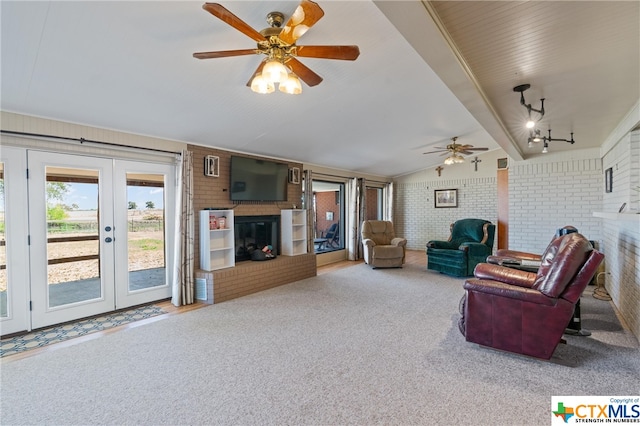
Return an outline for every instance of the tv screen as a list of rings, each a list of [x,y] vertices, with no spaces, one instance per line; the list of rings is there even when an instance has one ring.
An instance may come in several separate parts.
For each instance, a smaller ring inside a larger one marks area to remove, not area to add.
[[[230,179],[230,196],[232,201],[287,201],[288,165],[283,163],[279,163],[272,161],[236,156],[231,156]]]

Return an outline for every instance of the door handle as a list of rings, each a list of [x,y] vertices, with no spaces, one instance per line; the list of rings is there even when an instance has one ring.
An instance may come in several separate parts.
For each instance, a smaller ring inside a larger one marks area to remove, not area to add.
[[[109,243],[113,241],[114,240],[110,237],[106,237],[108,238],[105,238],[105,242]]]

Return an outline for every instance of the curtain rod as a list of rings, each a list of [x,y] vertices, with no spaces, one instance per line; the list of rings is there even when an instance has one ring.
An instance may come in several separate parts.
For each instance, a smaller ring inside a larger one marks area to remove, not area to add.
[[[81,144],[86,143],[91,143],[124,148],[130,148],[170,154],[179,155],[182,153],[177,152],[152,148],[134,146],[93,140],[82,138],[75,138],[52,135],[40,134],[24,132],[4,130],[0,130],[0,133],[14,136],[33,137],[46,138],[50,139],[71,141],[78,142]]]
[[[313,172],[313,169],[312,171],[312,176],[322,176],[339,178],[344,179],[352,179],[355,177],[342,176],[329,174],[318,172]],[[387,181],[388,182],[377,181],[373,180],[364,178],[366,181],[371,182],[385,184],[391,183]]]

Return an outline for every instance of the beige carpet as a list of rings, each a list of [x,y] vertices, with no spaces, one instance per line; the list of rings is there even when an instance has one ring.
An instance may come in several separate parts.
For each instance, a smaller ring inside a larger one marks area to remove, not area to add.
[[[457,328],[458,300],[463,293],[461,281],[408,264],[404,269],[374,270],[363,264],[179,315],[36,356],[2,363],[1,419],[3,424],[92,424],[333,425],[542,425],[551,423],[551,395],[639,395],[640,353],[637,339],[620,325],[610,303],[585,296],[582,301],[583,325],[593,333],[591,337],[567,336],[568,345],[561,345],[550,363],[480,347],[464,341]]]

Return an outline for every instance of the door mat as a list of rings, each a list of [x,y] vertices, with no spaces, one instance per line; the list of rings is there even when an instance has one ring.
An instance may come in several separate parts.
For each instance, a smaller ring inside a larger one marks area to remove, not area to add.
[[[167,313],[161,308],[154,305],[149,305],[125,311],[118,312],[84,320],[77,322],[65,324],[31,332],[27,334],[1,340],[0,343],[0,357],[3,357],[60,342],[73,338],[108,329],[136,321]]]

